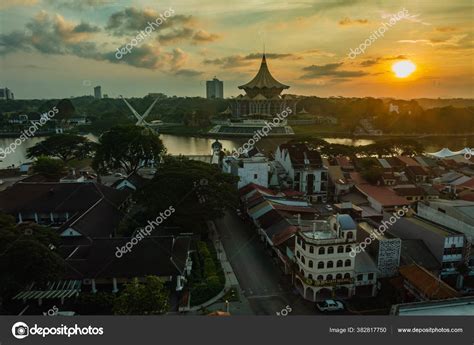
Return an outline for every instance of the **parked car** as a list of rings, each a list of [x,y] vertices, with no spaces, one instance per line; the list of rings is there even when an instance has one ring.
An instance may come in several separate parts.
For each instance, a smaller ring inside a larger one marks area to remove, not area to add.
[[[316,304],[317,308],[322,312],[339,311],[344,310],[344,305],[340,301],[328,299],[328,300],[323,301]]]
[[[328,204],[325,206],[328,211],[333,211],[333,209],[331,205]]]

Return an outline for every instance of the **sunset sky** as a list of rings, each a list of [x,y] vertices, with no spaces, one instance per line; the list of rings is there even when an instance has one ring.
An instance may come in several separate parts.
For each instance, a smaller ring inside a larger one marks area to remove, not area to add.
[[[224,81],[224,95],[228,97],[240,94],[237,86],[249,81],[257,71],[264,43],[270,70],[275,78],[291,87],[285,92],[303,95],[412,98],[425,97],[457,97],[472,98],[474,94],[473,28],[474,8],[471,0],[427,1],[313,1],[245,0],[241,1],[189,0],[163,1],[55,0],[3,0],[0,4],[0,87],[10,87],[17,99],[32,98],[58,98],[91,94],[94,85],[102,85],[102,92],[114,98],[119,95],[143,97],[150,92],[162,92],[169,95],[188,96],[205,96],[205,81],[215,76]],[[131,41],[140,30],[171,8],[175,13],[122,59],[115,58],[116,49]],[[351,48],[355,49],[394,14],[405,8],[409,16],[397,22],[353,60],[348,57]],[[391,65],[402,60],[410,60],[417,69],[406,78],[396,78]]]

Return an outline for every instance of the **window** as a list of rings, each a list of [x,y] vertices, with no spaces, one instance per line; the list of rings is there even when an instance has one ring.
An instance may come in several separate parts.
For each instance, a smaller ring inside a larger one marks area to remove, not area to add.
[[[321,260],[319,263],[318,261],[318,269],[323,269],[324,268],[324,264]]]
[[[314,247],[313,246],[309,246],[309,253],[312,254],[314,253]]]
[[[337,253],[344,253],[344,247],[342,246],[338,246],[337,251]]]
[[[334,277],[330,274],[329,273],[326,277],[326,280],[332,280],[333,278]]]
[[[345,262],[345,267],[351,266],[351,260],[349,259],[348,258]]]
[[[318,275],[317,280],[320,281],[324,280],[324,277],[322,275]]]
[[[254,179],[257,179],[258,178],[258,174],[254,174]]]
[[[300,258],[300,252],[298,251],[296,251],[296,254],[297,258]]]
[[[348,239],[352,239],[353,238],[353,234],[351,230],[350,232],[347,232],[346,238]]]
[[[313,278],[312,274],[308,274],[308,279],[311,279],[312,281]]]
[[[325,248],[324,247],[320,247],[318,252],[320,256],[321,255],[324,255],[325,253]]]
[[[345,273],[344,275],[344,279],[348,279],[351,278],[350,273]]]
[[[304,242],[302,245],[303,250],[306,250],[306,245]]]
[[[357,279],[358,281],[362,281],[363,280],[363,276],[364,275],[361,274],[357,275]]]
[[[329,268],[333,268],[333,261],[328,261],[327,264],[327,266],[325,267]]]
[[[342,260],[338,260],[336,266],[339,267],[343,267],[343,261]]]
[[[309,268],[313,268],[313,261],[311,260],[309,260],[308,264]]]
[[[328,254],[333,254],[334,252],[334,248],[332,247],[328,247]]]
[[[368,279],[371,280],[373,280],[374,276],[374,274],[373,273],[369,273],[368,275]]]
[[[305,263],[305,258],[303,257],[301,257],[301,261],[304,265]]]
[[[351,246],[349,245],[345,247],[347,248],[345,249],[346,253],[349,252],[351,252]]]
[[[340,273],[336,275],[336,279],[342,279],[342,273],[341,275]]]

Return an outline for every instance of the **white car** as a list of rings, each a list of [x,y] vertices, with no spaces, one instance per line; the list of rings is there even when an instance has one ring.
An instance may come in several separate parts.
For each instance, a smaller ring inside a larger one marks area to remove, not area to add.
[[[328,211],[333,211],[333,209],[331,205],[328,204],[325,206]]]
[[[319,311],[324,312],[335,311],[339,311],[344,310],[344,305],[339,301],[329,299],[322,302],[317,303],[316,305],[319,310]]]

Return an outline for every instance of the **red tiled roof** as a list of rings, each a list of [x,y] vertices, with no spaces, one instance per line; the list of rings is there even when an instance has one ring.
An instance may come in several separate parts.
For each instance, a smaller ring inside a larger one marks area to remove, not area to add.
[[[472,189],[474,189],[474,178],[471,178],[471,179],[459,185],[459,187],[464,187]]]
[[[294,196],[303,196],[304,194],[304,192],[297,191],[290,189],[288,189],[281,192],[281,193],[285,194],[284,195],[289,197]]]
[[[406,168],[407,172],[411,172],[414,175],[418,175],[427,176],[428,174],[426,170],[421,166],[407,166]]]
[[[378,202],[383,206],[388,206],[409,205],[410,203],[408,200],[402,197],[397,195],[394,191],[386,187],[377,186],[373,186],[368,184],[361,184],[355,186],[359,191],[365,195],[374,199]]]
[[[420,166],[420,165],[417,161],[410,157],[406,156],[397,156],[397,157],[404,165],[409,166]]]
[[[243,196],[254,190],[257,190],[264,193],[268,195],[277,195],[275,194],[277,193],[272,190],[267,188],[253,183],[250,183],[245,186],[239,189],[239,193],[242,197]]]
[[[422,267],[415,264],[411,265],[405,266],[399,268],[400,275],[420,292],[431,300],[459,297],[459,293],[441,280]]]

